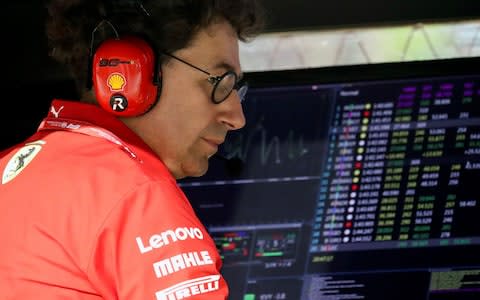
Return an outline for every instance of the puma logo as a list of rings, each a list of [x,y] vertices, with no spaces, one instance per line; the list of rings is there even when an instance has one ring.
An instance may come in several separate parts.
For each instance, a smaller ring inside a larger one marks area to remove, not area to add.
[[[58,111],[56,111],[54,106],[51,106],[51,108],[50,112],[57,118],[59,117],[59,114],[64,107],[65,106],[61,106]]]

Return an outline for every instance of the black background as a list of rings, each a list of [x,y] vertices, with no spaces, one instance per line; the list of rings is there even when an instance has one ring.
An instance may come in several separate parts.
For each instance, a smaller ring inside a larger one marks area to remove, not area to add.
[[[66,72],[49,58],[44,30],[44,20],[46,13],[43,0],[21,0],[2,3],[1,15],[2,59],[3,74],[1,80],[2,99],[0,125],[0,150],[21,140],[34,131],[40,119],[47,111],[50,100],[54,97],[67,97],[71,95],[71,83]],[[281,0],[261,0],[267,11],[267,32],[353,27],[400,24],[436,21],[450,21],[476,19],[480,18],[480,1],[476,0],[409,0],[395,1],[373,0],[364,1],[346,0],[325,1],[321,0]]]

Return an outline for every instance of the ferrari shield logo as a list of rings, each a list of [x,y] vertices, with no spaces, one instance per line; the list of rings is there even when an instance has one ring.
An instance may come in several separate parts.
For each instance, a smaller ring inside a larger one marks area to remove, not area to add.
[[[5,184],[14,179],[18,175],[19,175],[24,168],[31,162],[40,151],[45,142],[40,140],[27,144],[18,150],[9,161],[6,166],[3,172],[2,180],[2,184]]]

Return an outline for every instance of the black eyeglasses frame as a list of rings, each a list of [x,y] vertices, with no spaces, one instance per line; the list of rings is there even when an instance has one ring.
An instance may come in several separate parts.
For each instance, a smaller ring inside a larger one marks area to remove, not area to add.
[[[242,80],[238,80],[238,75],[234,71],[230,70],[227,71],[223,74],[219,76],[215,76],[207,71],[184,60],[170,53],[166,52],[161,52],[161,54],[165,55],[183,63],[207,75],[208,76],[207,81],[213,85],[213,90],[211,96],[211,101],[215,104],[219,104],[226,100],[230,95],[233,90],[236,90],[240,98],[240,102],[243,102],[245,96],[248,89],[248,85],[246,82],[242,82]],[[231,89],[223,98],[219,99],[215,99],[215,93],[220,82],[227,76],[233,76],[235,84],[233,85]]]

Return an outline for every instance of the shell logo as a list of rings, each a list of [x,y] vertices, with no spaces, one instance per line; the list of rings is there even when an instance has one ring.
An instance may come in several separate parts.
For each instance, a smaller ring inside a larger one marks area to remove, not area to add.
[[[117,91],[122,90],[126,83],[125,77],[122,74],[118,73],[113,73],[108,77],[107,82],[108,85],[112,91]]]

